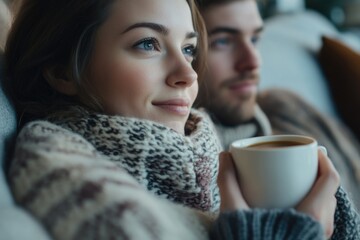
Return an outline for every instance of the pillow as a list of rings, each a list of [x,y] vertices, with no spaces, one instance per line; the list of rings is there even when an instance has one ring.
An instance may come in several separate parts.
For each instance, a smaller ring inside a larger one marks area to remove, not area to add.
[[[328,81],[330,90],[335,104],[340,116],[347,125],[352,129],[356,136],[360,139],[360,54],[339,40],[326,36],[322,36],[322,46],[319,53],[319,62]]]
[[[291,14],[277,15],[267,19],[266,18],[264,31],[259,42],[258,48],[264,64],[260,67],[261,73],[260,89],[264,90],[272,88],[284,88],[295,92],[303,97],[322,112],[338,118],[333,102],[328,91],[326,79],[318,63],[317,55],[322,45],[321,40],[321,35],[338,35],[338,32],[332,24],[324,17],[318,13],[309,10]]]

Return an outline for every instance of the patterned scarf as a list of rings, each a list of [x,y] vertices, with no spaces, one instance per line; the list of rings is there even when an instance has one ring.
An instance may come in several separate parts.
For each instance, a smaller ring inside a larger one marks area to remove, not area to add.
[[[217,212],[219,205],[219,193],[216,182],[218,167],[218,157],[221,147],[213,126],[211,122],[205,114],[193,109],[186,125],[188,134],[183,135],[163,125],[151,121],[118,116],[112,116],[91,112],[81,107],[77,107],[49,117],[49,121],[61,126],[81,135],[95,147],[101,155],[120,166],[136,178],[138,182],[154,194],[191,207],[205,211]]]

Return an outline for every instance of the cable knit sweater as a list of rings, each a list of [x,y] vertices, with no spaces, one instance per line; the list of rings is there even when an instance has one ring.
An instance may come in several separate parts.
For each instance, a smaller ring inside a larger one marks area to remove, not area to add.
[[[62,117],[51,116],[47,121],[34,121],[23,128],[17,139],[14,159],[9,174],[15,199],[41,221],[55,239],[184,239],[207,239],[207,232],[197,219],[203,215],[192,209],[200,209],[207,212],[216,212],[219,206],[219,196],[216,181],[218,154],[221,148],[216,138],[210,121],[200,120],[189,136],[184,136],[160,124],[150,121],[91,113],[80,107],[57,115]],[[201,112],[194,111],[191,118],[206,118]],[[178,205],[171,202],[183,203]]]
[[[217,159],[220,149],[211,124],[206,115],[193,110],[188,122],[190,131],[186,137],[164,126],[150,121],[97,114],[80,108],[76,110],[52,116],[46,121],[35,121],[28,124],[23,128],[17,139],[15,153],[9,175],[13,192],[17,202],[28,210],[43,223],[54,239],[116,239],[145,240],[149,239],[166,240],[222,238],[224,230],[229,229],[226,222],[236,226],[240,239],[247,239],[246,236],[264,236],[257,239],[322,239],[323,234],[320,225],[310,217],[292,210],[256,210],[224,213],[214,223],[212,217],[219,207],[218,190],[216,186]]]

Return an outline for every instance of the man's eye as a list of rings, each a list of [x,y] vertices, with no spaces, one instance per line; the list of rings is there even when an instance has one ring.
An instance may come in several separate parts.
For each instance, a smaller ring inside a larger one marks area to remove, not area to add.
[[[216,39],[210,42],[210,47],[213,48],[219,48],[224,47],[230,44],[230,39],[228,38],[220,38]]]
[[[160,46],[158,41],[154,38],[145,38],[147,39],[143,39],[134,44],[134,48],[146,51],[158,51],[160,50]]]
[[[251,38],[251,42],[255,45],[259,42],[260,38],[259,36],[254,36]]]

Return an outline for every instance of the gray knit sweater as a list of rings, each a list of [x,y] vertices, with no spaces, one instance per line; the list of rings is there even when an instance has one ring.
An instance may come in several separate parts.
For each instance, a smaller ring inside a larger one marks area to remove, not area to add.
[[[315,225],[310,217],[299,213],[292,209],[286,210],[280,210],[276,209],[272,210],[256,209],[249,211],[239,211],[224,213],[217,220],[211,235],[213,240],[219,240],[224,239],[229,240],[252,239],[266,240],[289,239],[289,240],[296,239],[302,240],[305,239],[324,239],[324,235],[319,230],[319,226]],[[334,218],[335,226],[331,240],[360,240],[360,216],[355,210],[343,189],[339,188],[338,192],[336,193],[337,207]]]
[[[325,238],[319,223],[315,224],[313,220],[308,216],[295,211],[291,209],[287,210],[274,210],[254,209],[250,211],[238,211],[223,213],[218,219],[212,230],[211,239],[214,240],[239,240],[243,239],[266,240],[321,240]]]

